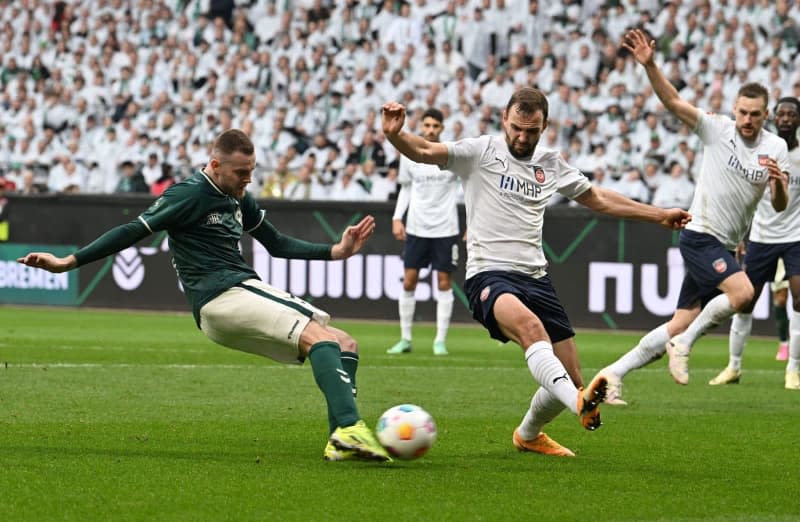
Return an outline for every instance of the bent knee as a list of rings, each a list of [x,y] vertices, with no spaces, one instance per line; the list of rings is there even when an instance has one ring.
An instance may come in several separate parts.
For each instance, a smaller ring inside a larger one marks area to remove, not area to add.
[[[754,290],[751,284],[749,286],[738,291],[728,296],[731,307],[738,312],[746,311],[753,301],[754,297]]]
[[[356,340],[348,334],[344,334],[344,335],[340,337],[338,341],[342,352],[349,352],[358,353],[358,344]]]

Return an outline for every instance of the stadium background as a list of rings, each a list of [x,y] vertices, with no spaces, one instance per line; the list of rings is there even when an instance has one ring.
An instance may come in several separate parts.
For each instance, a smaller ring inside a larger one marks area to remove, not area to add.
[[[3,40],[0,113],[0,206],[0,237],[6,270],[0,301],[180,309],[185,306],[160,245],[139,245],[136,251],[82,270],[66,297],[30,293],[9,262],[20,245],[81,245],[112,225],[134,216],[151,200],[137,191],[155,195],[205,162],[212,137],[225,128],[240,127],[250,132],[258,148],[256,178],[251,188],[280,227],[327,241],[355,215],[373,212],[379,219],[379,232],[366,253],[361,279],[370,282],[378,272],[385,283],[348,300],[329,296],[358,294],[314,287],[323,283],[310,267],[270,265],[274,279],[346,317],[393,318],[399,246],[388,234],[398,155],[380,133],[379,107],[387,100],[401,100],[410,108],[409,130],[415,130],[420,112],[432,104],[446,113],[446,140],[499,131],[499,112],[516,86],[534,84],[545,90],[550,100],[550,127],[540,146],[556,147],[595,183],[654,204],[687,207],[702,158],[698,139],[663,111],[642,73],[617,45],[626,28],[641,25],[655,37],[666,73],[687,100],[709,110],[727,113],[742,80],[762,81],[774,97],[800,93],[797,59],[800,6],[784,1],[530,1],[513,0],[381,2],[357,1],[129,1],[49,2],[33,0],[0,5]],[[589,216],[564,201],[554,201],[545,231],[551,270],[576,326],[650,328],[659,318],[677,266],[670,254],[675,238],[669,232],[642,231],[638,225]],[[121,290],[112,276],[129,280],[140,266],[148,275],[135,290]],[[645,271],[653,282],[654,292],[641,290]],[[466,306],[456,310],[456,320],[469,320]],[[430,286],[422,285],[420,300],[430,300]],[[767,316],[763,298],[755,316]],[[285,199],[311,201],[297,205],[283,204]],[[243,251],[250,260],[253,247],[244,243]],[[421,320],[433,313],[420,306]]]

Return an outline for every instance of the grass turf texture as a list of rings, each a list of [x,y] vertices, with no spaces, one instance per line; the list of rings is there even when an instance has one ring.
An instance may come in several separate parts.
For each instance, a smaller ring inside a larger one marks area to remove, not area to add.
[[[534,387],[518,347],[500,346],[476,326],[453,326],[448,341],[449,357],[431,355],[432,326],[416,326],[413,354],[389,356],[384,353],[398,338],[397,324],[337,322],[360,340],[361,362],[358,375],[360,411],[371,426],[386,408],[404,402],[420,404],[435,417],[439,430],[437,444],[423,460],[388,464],[322,461],[327,429],[325,406],[308,367],[287,367],[211,344],[194,326],[189,315],[0,307],[0,491],[2,520],[615,520],[797,520],[799,393],[783,390],[783,364],[774,360],[776,341],[751,339],[745,354],[745,370],[741,385],[710,387],[705,383],[724,367],[728,355],[724,337],[705,337],[697,345],[690,364],[692,382],[686,388],[673,384],[662,360],[626,378],[627,408],[603,407],[604,426],[593,434],[582,430],[576,418],[564,413],[546,429],[550,436],[578,453],[571,459],[516,453],[510,436],[527,407]],[[639,335],[580,332],[577,338],[587,382],[598,369],[634,345]]]

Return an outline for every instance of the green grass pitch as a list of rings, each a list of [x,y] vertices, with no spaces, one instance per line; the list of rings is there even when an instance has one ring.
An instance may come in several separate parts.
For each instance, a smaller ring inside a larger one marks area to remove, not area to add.
[[[454,325],[449,338],[450,357],[436,358],[431,354],[432,325],[415,328],[415,352],[393,357],[384,353],[398,338],[396,323],[338,322],[360,340],[359,407],[371,426],[386,408],[404,402],[418,403],[435,417],[439,430],[437,444],[423,460],[387,464],[322,461],[327,429],[325,406],[308,367],[285,367],[257,357],[216,346],[195,329],[190,315],[178,314],[0,307],[0,520],[148,520],[439,521],[605,520],[612,521],[671,520],[796,520],[800,513],[797,489],[800,482],[800,393],[783,390],[784,363],[774,361],[776,342],[771,339],[752,339],[747,348],[742,384],[713,388],[706,384],[727,362],[726,337],[710,336],[697,343],[690,365],[692,382],[684,388],[673,384],[662,360],[627,377],[625,392],[629,407],[603,407],[603,428],[586,433],[573,416],[564,413],[546,429],[549,435],[578,453],[573,460],[516,453],[510,435],[525,411],[535,387],[517,347],[497,345],[476,325]],[[577,338],[586,379],[635,344],[638,334],[579,332]]]

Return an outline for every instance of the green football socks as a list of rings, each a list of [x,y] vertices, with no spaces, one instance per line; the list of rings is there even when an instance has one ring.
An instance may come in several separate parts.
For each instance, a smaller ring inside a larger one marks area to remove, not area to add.
[[[360,419],[353,393],[355,385],[354,379],[357,356],[353,368],[353,378],[343,367],[342,355],[338,344],[330,341],[323,341],[312,346],[309,355],[315,380],[318,386],[326,398],[331,426],[331,432],[337,427],[344,427],[353,425]]]
[[[789,321],[786,306],[777,307],[773,303],[773,308],[776,325],[780,342],[786,342],[789,337]]]

